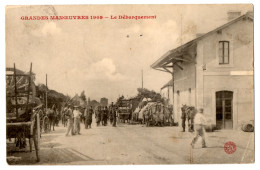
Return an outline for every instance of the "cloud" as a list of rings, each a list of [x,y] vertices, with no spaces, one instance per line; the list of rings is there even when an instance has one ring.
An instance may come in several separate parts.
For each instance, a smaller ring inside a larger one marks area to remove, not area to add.
[[[58,27],[57,27],[56,23],[52,22],[48,22],[47,24],[46,22],[41,30],[41,32],[44,36],[49,35],[56,35],[61,33],[61,29]]]
[[[108,58],[103,58],[103,59],[98,61],[98,62],[92,64],[89,68],[85,70],[88,79],[106,79],[112,81],[119,81],[124,79],[126,77],[121,74],[122,73],[117,72],[116,67],[112,59]]]

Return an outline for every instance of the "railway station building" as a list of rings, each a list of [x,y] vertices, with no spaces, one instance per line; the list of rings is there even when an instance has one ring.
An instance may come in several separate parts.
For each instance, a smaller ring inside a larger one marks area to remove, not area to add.
[[[166,86],[171,88],[167,95],[172,95],[171,100],[174,107],[174,119],[181,124],[181,108],[184,104],[200,108],[204,108],[204,113],[208,120],[218,129],[238,129],[243,122],[254,121],[254,67],[253,44],[253,13],[249,12],[243,15],[239,12],[229,12],[228,15],[229,20],[223,25],[184,44],[176,48],[169,51],[151,65],[152,68],[161,71],[163,71],[172,75],[172,86]]]

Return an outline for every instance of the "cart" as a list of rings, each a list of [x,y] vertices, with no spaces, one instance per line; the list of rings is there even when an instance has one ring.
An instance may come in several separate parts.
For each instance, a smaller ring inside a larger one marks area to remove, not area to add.
[[[7,105],[6,122],[7,136],[6,134],[7,139],[15,138],[16,147],[19,147],[19,149],[25,148],[26,144],[26,138],[30,139],[29,140],[30,152],[32,152],[32,140],[35,148],[36,156],[36,161],[38,162],[40,161],[39,154],[39,149],[40,127],[40,116],[43,112],[42,109],[42,105],[36,99],[36,89],[34,83],[34,76],[35,76],[32,72],[32,64],[31,64],[29,74],[15,68],[15,63],[13,68],[6,68],[6,99]]]
[[[125,123],[125,121],[128,121],[129,122],[131,118],[131,108],[130,101],[125,99],[123,99],[119,101],[118,104],[118,113],[117,111],[118,117],[118,123],[120,122]]]

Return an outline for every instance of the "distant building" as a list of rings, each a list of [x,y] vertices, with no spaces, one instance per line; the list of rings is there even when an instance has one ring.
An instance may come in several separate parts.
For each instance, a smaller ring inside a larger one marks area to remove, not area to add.
[[[86,105],[86,103],[83,99],[82,101],[82,97],[81,99],[77,93],[71,100],[70,103],[76,106],[82,106],[82,107]]]
[[[243,122],[254,120],[254,76],[253,36],[253,15],[249,12],[241,16],[239,12],[228,12],[228,22],[221,26],[186,43],[179,47],[169,51],[150,66],[154,69],[166,72],[172,74],[173,82],[173,89],[169,90],[169,93],[165,92],[166,96],[172,95],[174,108],[174,117],[176,121],[181,122],[181,108],[183,104],[194,106],[197,108],[204,107],[205,116],[219,129],[236,129],[240,127]],[[161,88],[166,89],[171,86],[167,85]],[[170,94],[171,90],[175,94]]]
[[[100,105],[103,106],[108,106],[108,99],[106,98],[101,98],[100,101]]]
[[[166,105],[173,105],[173,88],[172,90],[173,84],[173,80],[170,80],[169,82],[164,85],[161,89],[160,95],[161,93],[162,98],[166,99]]]
[[[96,108],[98,106],[100,106],[100,103],[95,100],[91,100],[89,103],[89,106],[93,106],[91,107]]]

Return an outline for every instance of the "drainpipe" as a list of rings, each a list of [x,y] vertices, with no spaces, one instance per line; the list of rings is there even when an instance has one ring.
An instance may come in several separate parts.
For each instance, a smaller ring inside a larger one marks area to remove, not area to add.
[[[197,109],[197,85],[196,87],[197,81],[197,65],[196,63],[194,69],[195,67],[195,106]]]
[[[173,115],[174,119],[176,116],[176,119],[178,119],[178,115],[174,115],[178,113],[174,113],[175,108],[174,101],[174,87],[175,87],[174,83],[175,85],[174,80],[174,64],[172,61],[172,78],[173,82],[172,86],[173,90],[173,111],[174,117]]]

